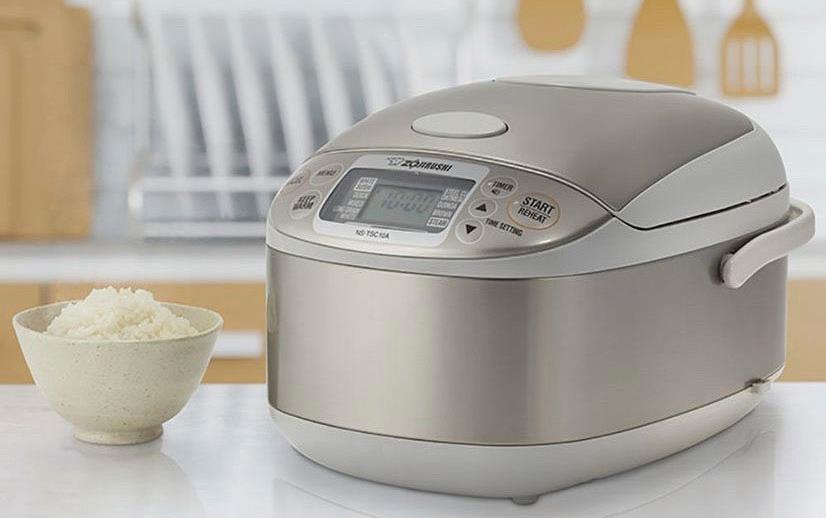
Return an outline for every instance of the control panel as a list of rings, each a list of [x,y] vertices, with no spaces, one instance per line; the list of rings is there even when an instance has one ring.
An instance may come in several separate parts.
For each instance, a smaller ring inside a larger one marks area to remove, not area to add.
[[[275,230],[296,238],[329,246],[383,254],[430,257],[476,257],[509,255],[564,243],[592,229],[610,216],[598,203],[578,190],[544,175],[512,168],[431,154],[336,152],[313,157],[289,178],[278,193],[271,209],[269,223]]]

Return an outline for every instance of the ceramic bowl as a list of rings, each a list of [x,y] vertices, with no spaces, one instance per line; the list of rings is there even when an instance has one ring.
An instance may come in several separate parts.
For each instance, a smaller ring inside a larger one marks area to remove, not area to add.
[[[181,410],[200,383],[208,364],[215,341],[223,323],[220,315],[207,309],[168,303],[162,304],[174,313],[187,319],[199,333],[195,336],[164,340],[100,341],[82,340],[49,335],[44,332],[49,323],[69,302],[62,302],[25,310],[13,317],[13,325],[26,361],[37,386],[54,410],[73,425],[75,438],[86,442],[102,444],[135,444],[153,440],[162,434],[162,424],[177,414]]]

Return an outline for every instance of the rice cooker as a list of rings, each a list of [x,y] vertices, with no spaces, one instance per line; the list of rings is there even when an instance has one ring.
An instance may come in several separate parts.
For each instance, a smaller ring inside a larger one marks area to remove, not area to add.
[[[286,181],[270,208],[267,227],[268,396],[272,415],[289,442],[306,457],[335,470],[384,483],[448,493],[507,498],[528,504],[542,493],[639,466],[691,446],[732,425],[752,410],[784,366],[787,253],[812,238],[815,216],[805,203],[791,199],[781,158],[768,135],[743,113],[681,89],[640,82],[552,76],[528,76],[500,79],[436,91],[398,103],[364,119],[316,152]]]

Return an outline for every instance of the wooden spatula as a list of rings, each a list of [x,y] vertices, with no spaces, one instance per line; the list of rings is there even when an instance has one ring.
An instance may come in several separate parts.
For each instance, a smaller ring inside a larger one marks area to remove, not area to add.
[[[743,11],[729,28],[722,41],[720,51],[721,59],[720,80],[722,92],[728,96],[770,96],[776,94],[779,88],[779,51],[777,42],[770,29],[756,9],[753,0],[745,0]]]
[[[583,32],[586,15],[583,0],[520,0],[517,11],[517,21],[521,35],[526,44],[535,50],[546,51],[557,51],[566,49],[576,44]]]
[[[626,74],[631,77],[647,81],[682,86],[692,86],[695,80],[694,60],[691,36],[677,0],[643,0],[634,22],[627,49]]]

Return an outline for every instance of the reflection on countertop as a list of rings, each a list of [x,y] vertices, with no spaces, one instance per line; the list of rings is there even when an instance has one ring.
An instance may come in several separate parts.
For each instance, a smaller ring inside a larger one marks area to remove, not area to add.
[[[390,517],[500,517],[504,516],[649,517],[678,516],[731,517],[818,516],[826,506],[826,437],[821,432],[826,426],[826,383],[779,383],[756,410],[732,428],[684,452],[628,472],[545,495],[533,506],[518,507],[507,500],[470,498],[421,492],[368,482],[330,471],[306,459],[289,447],[270,420],[263,385],[203,385],[183,412],[167,424],[163,438],[135,448],[85,445],[72,439],[69,426],[48,408],[33,386],[0,386],[0,495],[10,516],[36,516],[58,514],[69,516],[179,516]]]

